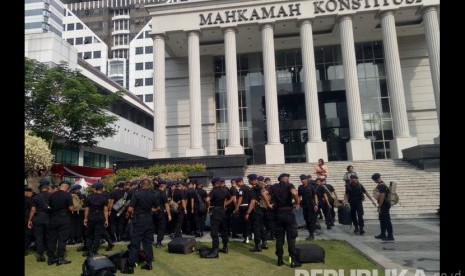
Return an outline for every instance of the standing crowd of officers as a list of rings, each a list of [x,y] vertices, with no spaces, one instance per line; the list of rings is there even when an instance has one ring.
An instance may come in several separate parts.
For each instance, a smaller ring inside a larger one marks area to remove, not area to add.
[[[163,247],[162,241],[165,235],[171,233],[171,238],[182,237],[182,233],[203,237],[207,213],[210,213],[212,248],[205,258],[217,258],[219,252],[228,253],[229,237],[236,238],[242,233],[243,243],[248,243],[253,239],[254,245],[250,252],[260,252],[268,249],[267,240],[276,240],[277,266],[283,265],[283,248],[285,236],[287,237],[289,255],[291,259],[290,267],[300,267],[296,259],[295,240],[297,236],[297,224],[293,210],[302,208],[308,234],[307,240],[313,240],[316,228],[320,226],[317,221],[318,215],[324,215],[325,223],[328,231],[334,226],[335,218],[334,207],[338,200],[334,187],[325,181],[329,170],[319,162],[319,168],[315,168],[317,179],[313,181],[311,175],[300,174],[301,185],[297,189],[289,180],[289,174],[283,172],[278,178],[278,183],[272,185],[271,179],[253,174],[247,175],[247,186],[242,177],[231,179],[229,188],[224,178],[214,177],[211,182],[214,188],[208,193],[203,189],[203,185],[194,181],[167,183],[155,174],[153,180],[146,179],[134,182],[119,181],[111,192],[105,192],[102,183],[97,182],[91,186],[92,193],[86,196],[80,192],[82,187],[63,180],[57,188],[46,181],[42,181],[39,186],[40,193],[34,195],[31,188],[25,188],[25,247],[26,253],[33,237],[38,262],[45,262],[45,252],[48,257],[48,265],[59,265],[71,263],[65,259],[66,244],[85,243],[79,249],[84,251],[83,256],[95,255],[104,239],[108,242],[107,252],[112,249],[115,241],[130,241],[128,262],[122,273],[133,274],[141,245],[146,254],[148,261],[140,268],[151,270],[154,257],[152,247]],[[363,206],[364,194],[377,206],[360,182],[352,166],[348,166],[343,179],[346,183],[343,203],[349,202],[355,234],[364,235]],[[371,177],[378,184],[382,197],[378,200],[382,233],[375,238],[393,240],[387,197],[387,191],[378,172]],[[219,240],[220,236],[222,240],[221,250]],[[157,236],[154,243],[155,232]]]

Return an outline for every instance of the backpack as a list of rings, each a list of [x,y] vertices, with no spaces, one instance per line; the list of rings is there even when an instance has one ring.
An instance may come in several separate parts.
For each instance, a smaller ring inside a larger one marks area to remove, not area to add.
[[[83,209],[83,203],[80,197],[79,196],[79,195],[73,193],[72,196],[73,205],[76,209],[76,211],[79,211]]]
[[[391,181],[389,186],[387,190],[389,194],[386,200],[389,202],[391,206],[396,205],[399,201],[399,197],[396,191],[397,185],[397,183],[393,181]],[[376,186],[375,189],[373,191],[373,197],[378,201],[379,201],[380,191],[379,191]]]
[[[103,255],[96,255],[88,257],[87,257],[82,266],[82,272],[81,276],[115,276],[117,269],[114,263],[107,257]]]
[[[391,205],[396,205],[399,201],[399,197],[396,191],[397,185],[397,183],[393,181],[391,181],[389,187],[389,191],[390,191],[388,199]]]

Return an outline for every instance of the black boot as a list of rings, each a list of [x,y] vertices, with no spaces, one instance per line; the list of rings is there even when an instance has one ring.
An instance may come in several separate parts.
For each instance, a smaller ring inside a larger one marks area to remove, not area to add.
[[[43,254],[39,254],[37,257],[37,262],[45,262],[45,260],[46,260],[44,255]]]
[[[354,230],[354,234],[359,234],[360,232],[358,226],[356,226]]]
[[[293,258],[292,259],[292,260],[290,264],[290,266],[291,268],[300,267],[301,265],[302,264]]]
[[[374,237],[377,239],[384,239],[387,237],[383,234],[380,234]]]
[[[57,263],[57,259],[54,257],[49,257],[48,260],[48,265],[52,265],[56,263]]]
[[[257,244],[255,244],[254,248],[253,248],[248,251],[255,252],[261,252],[262,251],[261,247]]]
[[[277,266],[278,264],[278,266],[282,266],[284,264],[283,259],[283,257],[282,256],[278,256]]]
[[[207,255],[206,254],[205,258],[216,258],[220,257],[218,255],[218,248],[214,248],[212,249],[211,249]]]
[[[364,229],[365,228],[361,227],[360,228],[359,234],[362,235],[365,233]]]
[[[106,247],[105,251],[111,251],[113,249],[114,245],[114,243],[110,242],[109,241],[107,248]]]
[[[314,234],[312,233],[305,239],[308,240],[314,240]]]
[[[124,268],[121,271],[122,274],[134,274],[134,266],[127,264],[126,264]]]
[[[56,263],[57,266],[71,263],[71,261],[67,260],[63,257],[59,257]]]
[[[142,268],[140,269],[151,270],[152,270],[153,266],[152,268],[152,262],[146,261],[146,263],[140,267]]]
[[[162,241],[159,241],[157,242],[155,247],[158,248],[164,247],[164,245],[160,242]]]
[[[223,249],[222,247],[221,252],[224,252],[222,253],[228,254],[228,243],[226,242],[227,243],[223,243]]]

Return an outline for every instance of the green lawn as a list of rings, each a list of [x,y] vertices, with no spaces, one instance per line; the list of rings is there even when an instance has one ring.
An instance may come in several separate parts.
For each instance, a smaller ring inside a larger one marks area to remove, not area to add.
[[[264,250],[260,253],[248,252],[252,245],[239,242],[231,242],[229,254],[220,253],[219,259],[202,259],[195,253],[185,255],[168,253],[167,248],[154,248],[155,261],[153,271],[147,271],[136,268],[135,275],[177,275],[181,276],[192,275],[270,275],[295,275],[294,269],[290,268],[287,259],[287,242],[284,246],[285,258],[285,265],[280,267],[276,266],[275,242],[269,242],[270,250]],[[309,270],[314,269],[344,269],[346,275],[350,275],[350,269],[374,269],[378,268],[345,242],[336,240],[317,240],[312,242],[324,248],[326,252],[326,263],[303,264],[299,269]],[[56,275],[71,276],[80,275],[85,257],[81,257],[81,252],[77,252],[75,247],[68,247],[67,252],[67,259],[72,260],[71,264],[58,266],[54,265],[50,266],[46,263],[37,263],[35,254],[29,253],[25,258],[25,276],[41,276]],[[118,245],[110,252],[105,252],[102,246],[99,253],[112,253],[126,249],[126,245]],[[379,269],[379,276],[384,276],[384,271]],[[200,243],[210,247],[212,243]],[[297,243],[306,243],[306,241],[301,241]],[[119,271],[116,275],[122,275]]]

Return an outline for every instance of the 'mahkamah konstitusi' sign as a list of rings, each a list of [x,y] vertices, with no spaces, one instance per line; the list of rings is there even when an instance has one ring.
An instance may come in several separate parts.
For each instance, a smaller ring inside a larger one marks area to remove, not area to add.
[[[213,12],[199,14],[200,26],[209,25],[219,25],[229,23],[256,21],[277,18],[289,18],[301,16],[303,11],[300,3],[257,7],[251,8],[238,9]],[[326,15],[339,12],[346,11],[371,10],[383,7],[394,7],[402,5],[402,6],[421,3],[423,0],[319,0],[312,2],[313,14],[316,15]]]

